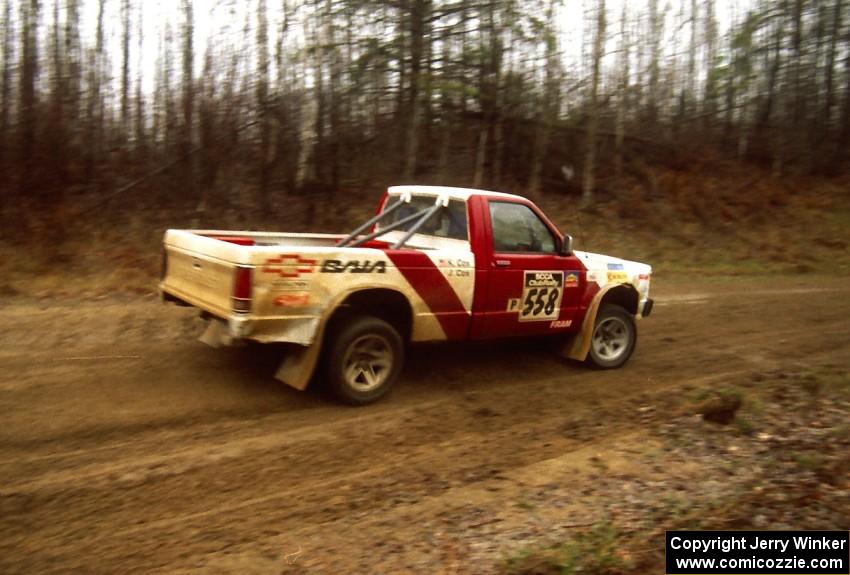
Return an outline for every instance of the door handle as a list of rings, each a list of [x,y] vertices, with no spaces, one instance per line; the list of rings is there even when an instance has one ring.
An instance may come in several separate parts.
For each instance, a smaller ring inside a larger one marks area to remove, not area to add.
[[[501,260],[497,259],[496,261],[495,259],[494,265],[497,267],[509,267],[511,263],[510,260]]]

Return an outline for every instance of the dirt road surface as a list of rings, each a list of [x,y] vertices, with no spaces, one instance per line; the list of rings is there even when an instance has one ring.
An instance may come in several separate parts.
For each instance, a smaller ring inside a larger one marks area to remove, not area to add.
[[[489,572],[508,553],[541,535],[593,520],[598,502],[591,490],[600,458],[611,468],[628,468],[630,454],[642,444],[645,427],[662,417],[672,398],[760,373],[808,364],[850,368],[850,288],[845,279],[791,276],[706,282],[655,283],[656,310],[641,323],[637,353],[625,369],[605,373],[554,357],[535,343],[413,349],[399,387],[384,402],[363,408],[342,407],[315,393],[298,393],[272,379],[278,357],[275,348],[212,350],[196,341],[201,324],[192,311],[161,304],[155,299],[84,301],[10,301],[0,307],[0,573],[104,573],[135,572],[274,573]],[[678,471],[680,479],[699,482],[685,467]]]

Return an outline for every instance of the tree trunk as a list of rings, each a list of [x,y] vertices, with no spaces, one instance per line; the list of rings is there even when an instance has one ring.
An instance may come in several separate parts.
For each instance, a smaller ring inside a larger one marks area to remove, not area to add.
[[[314,133],[315,135],[310,164],[305,171],[305,180],[309,182],[311,174],[316,181],[325,182],[325,154],[326,140],[325,119],[327,98],[324,80],[324,50],[315,50],[314,77],[316,110],[315,111]],[[318,46],[321,36],[320,28],[317,22],[314,29],[314,41]]]
[[[594,181],[596,142],[599,115],[598,92],[602,54],[605,41],[606,18],[605,9],[605,0],[600,0],[598,8],[597,25],[593,48],[591,89],[589,106],[590,108],[583,175],[582,196],[582,203],[587,206],[593,203],[594,195]]]
[[[691,12],[690,17],[691,38],[689,46],[688,61],[687,92],[688,101],[685,110],[688,116],[694,114],[693,106],[691,105],[696,94],[696,61],[698,45],[698,37],[697,33],[698,27],[698,5],[697,0],[691,0],[690,5]]]
[[[626,5],[624,2],[622,10],[620,33],[620,50],[621,66],[619,88],[619,93],[617,97],[617,110],[615,130],[615,174],[618,178],[622,176],[623,168],[623,147],[625,135],[625,118],[628,101],[629,83],[630,45],[626,23],[627,17]]]
[[[67,146],[65,105],[66,75],[64,60],[64,44],[62,36],[62,26],[60,22],[60,13],[59,4],[55,3],[53,7],[52,54],[52,67],[53,71],[49,126],[48,130],[52,137],[45,144],[50,151],[48,162],[50,175],[49,188],[46,195],[55,205],[61,204],[67,184],[66,176]],[[58,224],[52,228],[62,228]],[[50,230],[57,233],[60,229]],[[61,238],[54,237],[58,242]]]
[[[840,116],[838,145],[836,151],[834,162],[837,166],[846,161],[850,147],[850,33],[848,33],[845,49],[845,84],[843,105]]]
[[[289,5],[288,0],[282,0],[282,20],[279,26],[275,65],[277,72],[278,97],[275,108],[277,112],[277,144],[275,152],[275,168],[283,170],[284,184],[284,190],[292,190],[295,185],[296,162],[292,160],[298,157],[300,147],[298,134],[294,127],[294,110],[296,106],[294,102],[293,87],[296,72],[291,71],[294,66],[284,58],[284,46],[289,27]]]
[[[18,190],[22,199],[27,198],[38,188],[34,185],[36,177],[35,142],[37,126],[38,102],[37,103],[36,83],[38,72],[38,38],[37,34],[39,13],[39,0],[28,0],[21,4],[22,15],[19,92],[18,117]]]
[[[122,52],[121,85],[121,98],[120,102],[121,110],[121,125],[119,131],[119,141],[124,142],[131,130],[129,94],[130,72],[130,45],[131,33],[130,0],[122,0],[121,9],[121,14],[123,26],[121,42]]]
[[[261,217],[265,218],[270,217],[269,182],[270,111],[268,107],[269,65],[268,48],[268,24],[266,0],[258,0],[257,11],[257,28],[256,37],[258,56],[257,54],[257,63],[256,98],[255,104],[260,136],[260,147],[257,157],[259,177],[258,188],[258,201]]]
[[[821,139],[826,138],[833,147],[841,136],[840,125],[837,130],[833,120],[837,119],[834,112],[837,104],[835,81],[835,72],[838,49],[838,42],[841,32],[843,17],[844,0],[835,0],[830,29],[828,36],[828,43],[825,68],[826,76],[824,82],[824,102],[819,114],[819,135]],[[834,161],[833,154],[825,154],[820,156],[820,168],[832,172],[833,168],[829,164]],[[847,39],[850,40],[850,32]]]
[[[714,0],[706,0],[705,7],[706,8],[704,26],[706,49],[707,74],[703,99],[703,124],[704,130],[707,134],[713,124],[716,110],[716,74],[715,70],[717,33],[717,26],[715,18],[715,7]]]
[[[407,104],[408,113],[405,140],[405,152],[403,175],[406,182],[411,182],[415,175],[417,165],[419,142],[419,130],[421,75],[421,68],[424,44],[423,34],[426,15],[430,0],[411,0],[411,9],[409,14],[410,30],[410,62],[409,85]]]
[[[6,222],[11,222],[10,207],[10,201],[12,190],[9,180],[10,175],[8,154],[10,138],[10,110],[12,106],[11,85],[11,72],[13,64],[11,52],[14,39],[14,29],[11,17],[11,8],[12,2],[6,1],[4,5],[3,12],[2,45],[3,60],[0,75],[0,117],[0,175],[5,181],[0,187],[0,239],[5,239],[10,225]]]
[[[137,70],[135,104],[135,139],[136,161],[138,170],[142,171],[146,162],[147,146],[147,131],[145,123],[145,108],[146,102],[142,87],[144,65],[143,34],[143,7],[139,5],[138,10],[137,33]]]
[[[87,83],[88,93],[86,99],[86,131],[84,144],[86,148],[84,159],[85,171],[85,176],[89,185],[98,184],[97,177],[97,165],[102,147],[101,134],[102,113],[101,102],[101,87],[103,63],[104,37],[103,27],[104,21],[105,0],[99,0],[96,28],[96,45],[94,50],[90,50],[88,61],[88,78]]]
[[[824,104],[821,113],[821,126],[824,126],[827,131],[831,131],[832,123],[832,114],[835,103],[835,95],[834,78],[838,41],[840,35],[843,12],[843,0],[835,0],[835,4],[829,38],[829,46],[827,54],[825,86],[824,90],[825,94]]]
[[[804,92],[803,81],[804,49],[803,44],[803,0],[793,0],[793,33],[792,38],[794,55],[792,83],[792,105],[790,130],[786,127],[783,134],[787,147],[786,156],[808,166],[810,161],[809,147],[806,138],[807,130],[805,130],[803,124],[806,114],[805,110],[806,106],[805,99],[810,96]]]
[[[649,60],[649,79],[647,111],[648,118],[648,122],[650,129],[654,128],[658,122],[660,93],[659,92],[659,85],[661,50],[661,41],[662,19],[659,13],[658,0],[650,0],[649,5],[649,16],[650,22],[649,31],[650,37],[649,41],[650,47]]]
[[[556,107],[557,93],[557,42],[554,29],[554,8],[555,0],[550,0],[547,10],[545,38],[546,46],[546,68],[542,101],[538,105],[531,159],[528,186],[529,194],[533,195],[539,192],[544,162],[548,149],[553,112]]]
[[[440,121],[440,141],[437,168],[437,173],[439,178],[444,181],[448,176],[448,165],[449,159],[453,125],[453,119],[452,110],[453,104],[450,91],[448,87],[444,86],[441,88],[440,99],[441,116]],[[443,66],[447,65],[450,58],[449,43],[447,39],[442,39],[442,58]]]
[[[341,88],[340,51],[336,44],[335,26],[332,0],[327,0],[326,4],[327,16],[326,49],[328,53],[329,71],[329,82],[328,99],[330,131],[329,158],[330,189],[333,194],[338,190],[340,182],[341,154],[340,140],[343,136],[341,117]]]
[[[476,150],[476,157],[473,181],[473,188],[479,188],[483,185],[485,161],[486,159],[486,152],[488,141],[488,131],[486,125],[482,123],[480,127],[479,132]]]
[[[183,26],[182,69],[183,73],[182,82],[182,109],[183,113],[180,143],[180,153],[186,162],[186,188],[189,200],[197,200],[197,213],[200,218],[205,208],[203,196],[198,197],[196,180],[197,174],[196,166],[197,162],[196,156],[192,154],[194,142],[194,29],[193,5],[191,0],[183,0],[182,5]]]

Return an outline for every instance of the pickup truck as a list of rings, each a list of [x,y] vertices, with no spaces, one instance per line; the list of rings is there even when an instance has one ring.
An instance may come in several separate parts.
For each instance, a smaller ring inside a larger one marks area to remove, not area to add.
[[[199,308],[209,323],[200,340],[214,347],[247,341],[292,343],[275,377],[298,389],[305,389],[319,367],[327,385],[341,401],[357,405],[369,403],[385,395],[399,377],[408,343],[552,336],[560,354],[604,369],[621,367],[635,351],[637,318],[649,316],[654,303],[649,297],[650,265],[574,250],[571,236],[562,234],[534,203],[520,196],[481,190],[434,186],[394,186],[382,196],[376,215],[346,235],[197,230],[168,230],[165,234],[160,292],[164,300]]]

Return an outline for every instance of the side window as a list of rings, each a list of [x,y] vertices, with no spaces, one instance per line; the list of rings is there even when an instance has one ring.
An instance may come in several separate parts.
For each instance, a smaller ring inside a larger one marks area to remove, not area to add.
[[[494,250],[498,252],[537,252],[550,253],[556,251],[556,241],[550,230],[530,208],[521,204],[505,202],[491,202],[489,204],[493,233]]]
[[[467,216],[466,202],[451,199],[447,208],[441,210],[420,228],[417,233],[421,234],[468,241]],[[391,224],[434,205],[436,196],[414,196],[408,205],[403,205],[391,215],[385,225]],[[402,230],[408,230],[416,223],[414,221],[402,227]],[[397,200],[391,196],[387,206]]]

